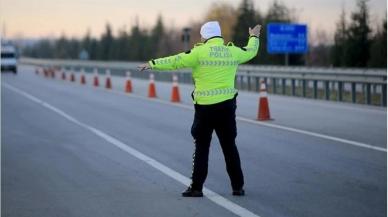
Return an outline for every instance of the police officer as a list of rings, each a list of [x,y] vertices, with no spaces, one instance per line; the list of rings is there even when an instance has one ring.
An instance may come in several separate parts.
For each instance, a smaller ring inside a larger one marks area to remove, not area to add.
[[[235,46],[230,41],[226,46],[221,35],[220,24],[216,21],[206,22],[202,27],[200,31],[202,43],[196,44],[193,49],[186,52],[171,56],[152,60],[137,67],[142,71],[147,69],[162,70],[174,70],[182,68],[191,68],[195,88],[192,95],[195,111],[194,119],[191,130],[195,145],[195,150],[193,156],[193,161],[192,182],[188,189],[181,194],[185,197],[203,197],[202,188],[208,172],[208,163],[209,149],[213,131],[217,134],[224,155],[227,171],[230,178],[231,184],[233,190],[232,194],[236,196],[242,196],[246,194],[243,188],[244,180],[238,150],[235,143],[237,133],[235,116],[237,91],[234,86],[236,73],[238,65],[248,61],[256,56],[259,48],[260,25],[256,25],[253,29],[249,28],[249,39],[247,45],[241,48]]]

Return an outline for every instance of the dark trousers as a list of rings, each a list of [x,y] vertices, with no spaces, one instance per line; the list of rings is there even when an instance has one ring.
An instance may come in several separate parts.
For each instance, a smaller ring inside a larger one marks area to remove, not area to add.
[[[235,115],[236,107],[236,96],[235,98],[219,103],[211,105],[195,105],[195,112],[194,121],[192,126],[191,133],[194,139],[195,147],[195,151],[193,155],[192,188],[198,190],[202,190],[203,185],[207,175],[208,169],[208,161],[209,151],[213,130],[216,132],[223,152],[227,170],[231,183],[233,189],[241,189],[244,184],[243,174],[241,169],[239,153],[235,143],[235,139],[237,134]]]

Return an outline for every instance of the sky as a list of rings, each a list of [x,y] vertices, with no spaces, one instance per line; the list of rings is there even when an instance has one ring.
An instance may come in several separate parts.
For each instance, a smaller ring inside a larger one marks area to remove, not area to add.
[[[88,28],[93,36],[99,36],[104,30],[107,21],[111,24],[115,33],[119,29],[128,28],[134,24],[137,16],[141,27],[150,27],[155,24],[157,16],[161,14],[167,26],[179,28],[184,27],[192,21],[200,20],[213,3],[218,2],[225,2],[237,7],[242,0],[226,0],[222,1],[216,0],[107,0],[0,0],[0,17],[2,34],[9,38],[24,38],[57,37],[64,33],[67,37],[80,37],[84,36]],[[308,24],[310,32],[325,31],[330,35],[334,30],[337,21],[343,5],[348,14],[355,9],[355,0],[279,0],[289,7],[294,9],[298,18],[299,23],[304,23]],[[386,0],[369,0],[371,23],[375,25],[386,16],[386,11],[387,5]],[[273,0],[254,0],[254,5],[256,9],[265,12]]]

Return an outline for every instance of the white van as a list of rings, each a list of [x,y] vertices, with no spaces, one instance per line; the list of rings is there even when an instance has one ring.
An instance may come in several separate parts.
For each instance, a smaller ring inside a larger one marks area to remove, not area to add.
[[[6,71],[12,71],[15,75],[17,72],[17,54],[16,49],[13,45],[9,44],[1,44],[1,57],[0,61],[1,67],[1,72]]]

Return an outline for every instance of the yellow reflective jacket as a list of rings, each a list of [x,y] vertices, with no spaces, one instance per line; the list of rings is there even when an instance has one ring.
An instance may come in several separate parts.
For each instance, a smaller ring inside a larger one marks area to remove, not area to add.
[[[237,91],[234,86],[235,82],[235,77],[238,65],[248,61],[256,56],[259,48],[259,38],[252,36],[248,39],[248,44],[242,48],[234,46],[230,41],[226,46],[222,37],[214,37],[209,39],[204,43],[197,44],[194,48],[189,51],[177,54],[172,56],[156,59],[149,61],[151,68],[155,70],[174,70],[184,68],[190,68],[193,70],[192,75],[195,87],[193,94],[193,100],[194,104],[207,105],[218,103],[233,98]]]

